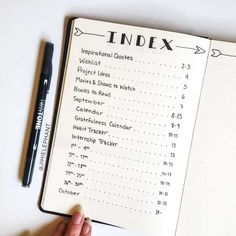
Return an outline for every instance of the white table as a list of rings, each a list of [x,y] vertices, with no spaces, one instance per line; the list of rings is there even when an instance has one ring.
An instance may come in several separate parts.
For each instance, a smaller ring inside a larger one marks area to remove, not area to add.
[[[49,40],[55,44],[55,50],[53,62],[54,69],[51,93],[55,92],[55,86],[59,68],[63,34],[64,21],[66,16],[81,16],[85,17],[156,28],[211,37],[215,39],[222,39],[236,42],[236,4],[235,0],[227,1],[214,1],[214,6],[211,0],[198,0],[164,1],[158,0],[136,1],[121,0],[117,1],[65,0],[52,1],[0,0],[0,132],[0,236],[10,236],[49,235],[59,218],[55,216],[40,212],[37,206],[43,172],[39,170],[40,164],[36,162],[35,171],[31,188],[21,188],[21,182],[22,170],[25,158],[22,154],[26,146],[29,129],[29,122],[32,112],[32,98],[35,98],[36,81],[39,70],[40,40]],[[213,230],[221,232],[225,226],[225,236],[236,235],[231,221],[226,225],[216,224],[208,218],[209,224],[202,224],[198,228],[198,215],[189,216],[187,206],[191,204],[191,197],[194,193],[189,194],[187,188],[185,193],[187,204],[183,207],[180,220],[179,231],[181,236],[193,235],[204,236],[211,236],[207,233]],[[137,235],[129,231],[94,223],[93,230],[93,236],[128,236]],[[228,216],[235,216],[233,208]]]

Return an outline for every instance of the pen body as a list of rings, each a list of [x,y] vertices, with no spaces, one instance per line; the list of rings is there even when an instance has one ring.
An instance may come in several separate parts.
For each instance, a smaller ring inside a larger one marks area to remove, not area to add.
[[[31,130],[26,159],[23,178],[22,182],[22,186],[27,187],[29,187],[32,179],[35,162],[40,134],[43,120],[45,106],[47,94],[49,91],[52,73],[52,59],[54,47],[54,45],[50,43],[46,43],[45,46],[43,61],[41,71],[37,95]]]
[[[49,87],[50,75],[41,74],[39,85],[38,92],[36,100],[35,109],[33,119],[30,136],[26,159],[25,166],[24,174],[22,184],[24,186],[29,186],[31,182],[34,168],[38,145],[40,135],[43,119],[45,105],[47,93]]]

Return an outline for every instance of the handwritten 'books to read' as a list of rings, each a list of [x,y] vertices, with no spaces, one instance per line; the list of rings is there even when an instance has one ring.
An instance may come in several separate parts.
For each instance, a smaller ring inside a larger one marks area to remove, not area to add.
[[[217,76],[217,71],[214,67],[214,60],[230,57],[226,46],[226,53],[221,51],[219,42],[195,36],[159,30],[78,18],[71,21],[65,64],[61,84],[54,130],[41,202],[41,207],[44,211],[58,213],[67,214],[75,204],[82,204],[85,210],[85,214],[94,220],[147,233],[148,235],[174,236],[176,231],[187,166],[203,81]]]

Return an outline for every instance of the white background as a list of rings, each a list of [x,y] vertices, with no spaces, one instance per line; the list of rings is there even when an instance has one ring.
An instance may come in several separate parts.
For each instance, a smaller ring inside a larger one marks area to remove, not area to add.
[[[236,1],[189,0],[173,1],[148,0],[144,1],[130,1],[124,0],[110,1],[106,0],[94,1],[88,0],[84,1],[76,0],[64,1],[60,0],[56,1],[28,1],[0,0],[0,122],[0,236],[12,236],[49,235],[59,218],[55,216],[41,213],[37,207],[42,172],[38,171],[38,163],[36,163],[36,169],[31,187],[26,189],[21,187],[21,178],[24,161],[24,149],[27,135],[29,131],[29,123],[36,91],[38,75],[40,68],[40,56],[42,52],[40,45],[41,40],[47,40],[55,43],[55,50],[53,62],[54,69],[52,87],[52,92],[56,82],[60,61],[65,16],[78,16],[155,28],[211,37],[215,39],[236,42]],[[120,235],[125,236],[138,235],[127,231],[94,223],[93,228],[93,236]],[[221,229],[228,225],[213,224],[209,218],[209,224],[204,224],[205,228],[199,228],[195,221],[194,233],[203,236],[209,236],[208,231],[210,227]],[[187,236],[191,231],[185,223],[186,218],[191,225],[191,219],[196,220],[196,216],[192,218],[183,210],[180,228],[181,236]],[[227,228],[225,236],[233,235],[231,230]],[[186,201],[191,201],[187,194]],[[194,206],[192,211],[194,215]]]

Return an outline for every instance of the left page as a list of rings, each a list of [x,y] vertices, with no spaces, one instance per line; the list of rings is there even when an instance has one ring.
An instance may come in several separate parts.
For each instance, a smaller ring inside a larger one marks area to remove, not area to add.
[[[95,220],[147,233],[151,235],[173,236],[176,229],[192,137],[206,64],[210,41],[199,37],[164,31],[111,23],[78,18],[73,22],[59,109],[45,182],[41,205],[44,210],[54,212],[67,214],[75,204],[83,205],[86,215]]]

